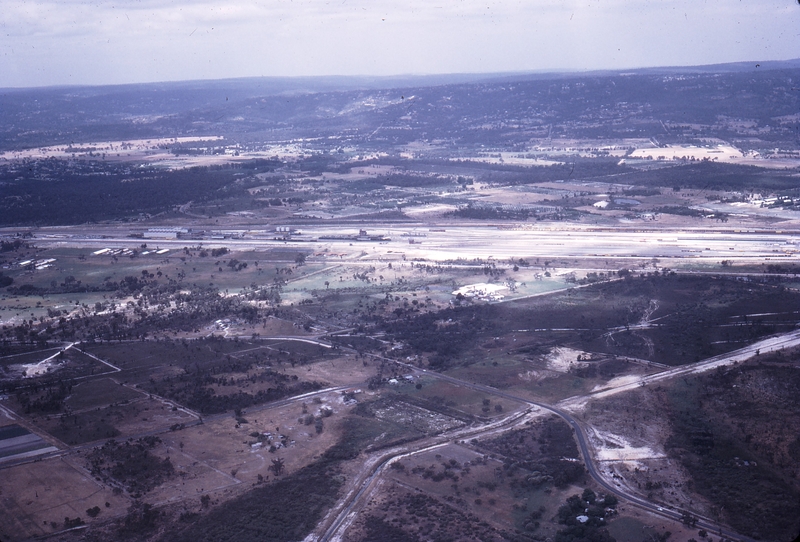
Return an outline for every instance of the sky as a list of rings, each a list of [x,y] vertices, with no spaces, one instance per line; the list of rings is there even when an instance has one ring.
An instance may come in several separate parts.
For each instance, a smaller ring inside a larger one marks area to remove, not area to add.
[[[113,84],[261,76],[366,75],[440,74],[615,69],[657,66],[681,66],[743,61],[785,60],[800,57],[800,0],[406,0],[402,2],[381,0],[100,0],[0,0],[0,87]]]

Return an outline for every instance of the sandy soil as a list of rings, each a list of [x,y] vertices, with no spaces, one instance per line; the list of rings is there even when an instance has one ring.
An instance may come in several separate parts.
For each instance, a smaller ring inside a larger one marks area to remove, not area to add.
[[[703,160],[703,159],[728,162],[743,158],[744,154],[738,149],[729,145],[716,145],[707,147],[685,146],[670,146],[654,148],[638,148],[630,154],[631,158],[662,160],[685,159]]]
[[[234,147],[227,148],[225,153],[209,155],[175,155],[169,151],[169,146],[181,143],[219,141],[221,146],[226,146],[223,136],[202,136],[200,137],[158,138],[135,140],[94,142],[75,145],[41,147],[19,151],[8,151],[0,154],[0,160],[44,159],[48,158],[71,159],[100,159],[110,161],[143,161],[177,169],[200,166],[219,165],[261,158],[269,159],[274,158],[291,161],[314,153],[299,142],[292,142],[270,145],[258,151],[244,152]]]
[[[577,367],[583,367],[588,365],[588,363],[577,361],[578,356],[591,356],[586,352],[565,347],[557,347],[552,349],[550,353],[546,356],[547,366],[549,369],[560,372],[568,372],[570,368]]]
[[[403,213],[409,216],[420,218],[428,216],[440,215],[457,209],[458,207],[454,205],[442,204],[430,204],[419,206],[403,207]]]
[[[641,375],[625,375],[616,377],[604,383],[599,384],[594,387],[591,391],[593,393],[602,390],[626,385],[637,382],[641,379]]]
[[[479,162],[483,163],[511,165],[527,167],[545,167],[553,165],[562,165],[564,162],[550,160],[543,158],[534,157],[519,153],[509,152],[500,152],[491,154],[481,154],[474,156],[456,158],[452,158],[451,161],[460,162],[464,161],[469,162]]]
[[[679,463],[665,456],[664,445],[670,433],[669,423],[662,413],[664,409],[657,394],[646,388],[638,387],[626,393],[593,400],[586,404],[578,416],[587,423],[586,429],[590,444],[595,451],[598,469],[610,480],[629,491],[665,505],[685,508],[707,515],[710,509],[705,501],[691,490],[691,477]]]
[[[662,449],[657,451],[654,447],[648,446],[633,446],[624,436],[595,428],[589,428],[587,433],[596,451],[596,457],[599,462],[612,461],[634,462],[638,460],[647,459],[659,459],[665,457]]]

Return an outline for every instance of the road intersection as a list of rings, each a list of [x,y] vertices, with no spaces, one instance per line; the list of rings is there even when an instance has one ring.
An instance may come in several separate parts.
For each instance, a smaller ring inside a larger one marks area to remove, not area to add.
[[[763,352],[767,352],[800,345],[800,329],[791,332],[767,338],[743,348],[697,362],[641,377],[638,381],[601,389],[590,394],[568,398],[553,405],[520,397],[486,385],[464,380],[388,358],[374,357],[402,365],[417,374],[423,374],[453,384],[525,404],[530,407],[550,411],[565,420],[573,430],[588,473],[603,489],[635,506],[668,519],[680,521],[685,517],[697,518],[696,527],[714,532],[729,539],[750,542],[755,541],[692,511],[671,508],[631,492],[605,477],[597,467],[594,458],[594,451],[588,439],[585,428],[571,413],[582,408],[589,400],[627,391],[660,381],[703,372],[744,361]],[[342,502],[337,510],[329,516],[327,527],[319,540],[326,541],[342,540],[342,536],[356,514],[365,504],[377,479],[388,465],[402,457],[417,454],[458,440],[483,437],[500,429],[505,431],[513,429],[525,421],[528,410],[521,416],[517,413],[487,425],[454,430],[434,437],[415,442],[413,451],[406,446],[388,450],[378,457],[366,463],[361,475],[353,486],[359,488]]]

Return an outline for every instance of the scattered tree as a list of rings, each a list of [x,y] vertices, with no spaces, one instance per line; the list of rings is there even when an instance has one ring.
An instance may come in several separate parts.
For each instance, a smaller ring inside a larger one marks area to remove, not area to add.
[[[279,457],[280,458],[272,459],[272,465],[268,468],[275,476],[279,476],[283,473],[284,469],[284,459]]]

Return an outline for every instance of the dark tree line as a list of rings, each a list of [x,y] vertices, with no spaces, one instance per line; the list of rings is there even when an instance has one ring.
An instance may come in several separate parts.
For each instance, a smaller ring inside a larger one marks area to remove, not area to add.
[[[234,175],[240,167],[232,165],[224,167],[196,167],[187,169],[167,170],[152,168],[133,168],[128,164],[50,159],[29,160],[19,164],[0,165],[0,181],[3,185],[4,196],[0,201],[0,225],[45,225],[76,224],[134,217],[141,213],[154,214],[169,210],[190,200],[200,203],[246,194],[247,185]],[[274,168],[273,163],[261,167],[265,171]]]

